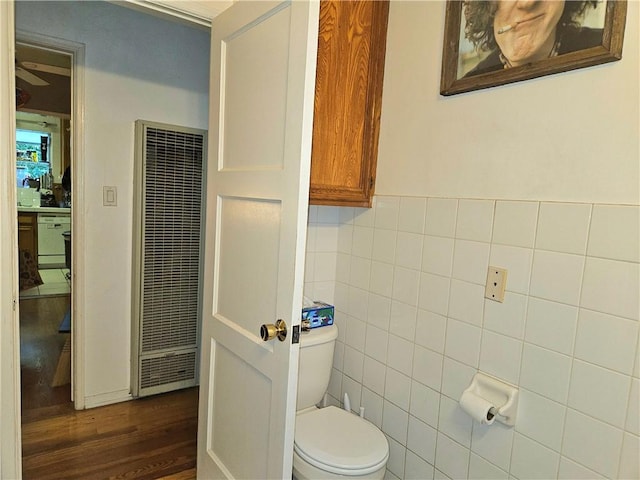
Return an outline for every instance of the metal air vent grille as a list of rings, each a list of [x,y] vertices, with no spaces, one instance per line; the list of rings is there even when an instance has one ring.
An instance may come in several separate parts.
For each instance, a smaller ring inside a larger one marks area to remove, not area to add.
[[[195,378],[196,355],[195,351],[152,358],[142,359],[141,370],[140,386],[144,389],[178,382],[191,381]]]
[[[134,239],[137,269],[134,273],[134,319],[135,357],[138,365],[134,366],[138,387],[133,393],[142,395],[149,386],[167,385],[167,389],[177,381],[186,380],[179,375],[191,375],[192,383],[196,385],[201,301],[200,283],[203,240],[204,188],[203,183],[205,167],[206,137],[205,131],[138,121],[136,127],[137,153],[136,176],[137,200]],[[187,357],[181,356],[172,357],[166,353],[186,349],[196,352]],[[193,363],[190,368],[182,364],[174,366],[172,358],[191,359]],[[155,387],[152,393],[159,393]]]
[[[203,136],[154,128],[147,128],[145,171],[143,315],[141,341],[142,353],[172,347],[196,346],[199,313],[198,290],[200,267],[203,159]]]

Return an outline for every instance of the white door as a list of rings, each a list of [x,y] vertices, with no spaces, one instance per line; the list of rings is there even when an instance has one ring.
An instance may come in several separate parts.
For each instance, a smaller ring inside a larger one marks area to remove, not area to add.
[[[212,27],[212,46],[205,263],[198,441],[198,478],[243,478],[248,479],[291,478],[299,344],[292,342],[294,326],[299,327],[301,313],[312,129],[319,4],[315,1],[271,2],[241,2],[236,3],[214,20]],[[288,334],[284,340],[263,341],[260,336],[261,324],[275,324],[279,318],[287,322]]]

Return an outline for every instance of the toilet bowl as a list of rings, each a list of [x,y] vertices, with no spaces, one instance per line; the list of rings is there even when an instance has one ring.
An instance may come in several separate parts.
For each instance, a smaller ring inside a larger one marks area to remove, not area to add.
[[[388,443],[381,431],[368,421],[351,413],[333,406],[302,412],[297,415],[293,465],[294,480],[323,479],[383,479],[389,454]]]
[[[300,340],[300,354],[297,409],[293,458],[293,478],[297,480],[326,479],[383,479],[389,454],[389,447],[385,436],[378,428],[363,418],[334,406],[319,408],[315,407],[322,399],[328,385],[332,367],[334,347],[337,336],[337,327],[333,325],[313,329],[309,332],[302,332]]]

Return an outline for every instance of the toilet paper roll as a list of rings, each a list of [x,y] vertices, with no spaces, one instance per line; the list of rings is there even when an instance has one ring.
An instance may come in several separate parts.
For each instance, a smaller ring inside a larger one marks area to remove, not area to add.
[[[461,408],[475,420],[482,424],[491,425],[495,420],[495,415],[489,411],[495,407],[491,403],[483,398],[476,395],[470,391],[464,391],[459,402]]]

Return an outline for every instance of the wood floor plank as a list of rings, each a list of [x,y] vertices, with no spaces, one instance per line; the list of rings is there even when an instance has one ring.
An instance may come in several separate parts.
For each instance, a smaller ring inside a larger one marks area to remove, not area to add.
[[[193,469],[185,470],[181,472],[163,477],[159,480],[196,480],[196,470],[194,467]]]
[[[20,302],[21,337],[23,476],[24,480],[121,479],[150,480],[154,479],[191,480],[196,478],[196,451],[198,387],[77,412],[71,403],[69,385],[53,388],[50,383],[65,336],[56,332],[59,322],[68,304],[68,297],[48,297]]]
[[[27,411],[33,414],[40,408],[70,403],[71,394],[69,383],[55,387],[52,386],[58,361],[68,334],[60,334],[57,329],[69,305],[70,297],[68,296],[20,299],[20,342],[22,410],[24,415]]]
[[[23,474],[25,479],[104,479],[108,478],[155,479],[195,468],[197,427],[197,387],[147,398],[89,410],[77,411],[49,419],[41,419],[23,426]]]

